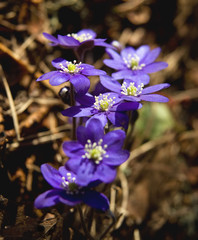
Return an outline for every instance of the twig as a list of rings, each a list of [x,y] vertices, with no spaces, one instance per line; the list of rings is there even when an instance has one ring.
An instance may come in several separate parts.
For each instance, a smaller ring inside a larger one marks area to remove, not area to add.
[[[144,0],[132,0],[130,1],[125,2],[127,3],[122,3],[120,4],[115,7],[114,8],[116,12],[123,13],[135,10],[136,9],[146,1]]]
[[[178,140],[179,138],[179,141],[183,141],[195,138],[198,138],[198,131],[192,130],[184,132],[179,136]]]
[[[37,34],[33,34],[35,35],[30,35],[21,46],[17,49],[16,53],[20,59],[21,57],[22,59],[22,56],[26,53],[24,53],[26,48],[34,41],[37,36]]]
[[[43,132],[39,133],[36,136],[35,134],[27,137],[22,140],[24,141],[16,142],[9,144],[8,145],[10,151],[17,149],[15,148],[31,145],[37,145],[46,143],[52,141],[56,141],[54,140],[60,139],[66,136],[65,131],[65,130],[69,130],[71,129],[71,125],[69,124],[68,124],[58,127],[55,129],[57,133],[56,133],[49,131],[51,130]],[[64,129],[64,132],[59,132],[62,131],[63,131]]]
[[[113,213],[115,211],[115,207],[116,203],[115,205],[116,199],[116,191],[115,186],[112,186],[110,190],[110,209]]]
[[[136,158],[151,150],[160,145],[164,144],[173,140],[175,136],[176,135],[172,133],[167,135],[166,135],[160,138],[153,140],[141,145],[141,146],[137,148],[132,151],[131,152],[129,158],[126,162],[121,165],[121,169],[126,169],[129,163]]]
[[[126,215],[127,211],[128,200],[129,194],[129,190],[128,183],[127,179],[125,175],[122,171],[123,170],[119,169],[118,174],[119,179],[120,179],[122,190],[122,203],[120,208],[120,212],[122,215],[116,224],[116,229],[118,229],[121,225]]]
[[[20,135],[18,119],[16,112],[16,111],[12,95],[6,78],[1,65],[0,66],[0,70],[2,78],[2,81],[8,98],[11,110],[13,121],[14,126],[16,134],[17,139],[19,142],[20,138]]]
[[[141,240],[140,235],[140,233],[138,229],[135,229],[134,232],[133,236],[134,234],[134,240]]]
[[[185,100],[189,100],[196,99],[198,98],[198,88],[192,88],[194,89],[190,89],[183,91],[179,92],[174,96],[170,98],[171,102],[169,103],[180,102]]]
[[[36,103],[43,105],[51,106],[52,104],[52,106],[56,105],[60,106],[61,105],[61,101],[59,99],[55,98],[50,98],[46,99],[42,98],[35,98],[31,97],[24,103],[22,103],[15,106],[17,114],[20,114],[24,112],[31,104]],[[7,111],[3,111],[7,114],[11,114],[11,110],[9,108]]]

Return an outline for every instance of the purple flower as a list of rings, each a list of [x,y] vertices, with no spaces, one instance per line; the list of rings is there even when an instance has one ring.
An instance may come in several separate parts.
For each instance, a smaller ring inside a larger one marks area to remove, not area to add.
[[[41,208],[50,207],[59,203],[62,203],[71,206],[73,206],[82,202],[94,208],[105,211],[109,209],[109,202],[106,196],[93,190],[88,186],[84,187],[80,186],[77,177],[73,172],[69,171],[63,166],[57,170],[48,164],[42,164],[41,167],[41,171],[45,179],[45,180],[54,188],[43,193],[36,198],[34,203],[35,207],[39,209]]]
[[[87,92],[90,86],[90,82],[88,78],[88,76],[100,75],[104,75],[107,73],[103,71],[96,69],[91,65],[82,63],[76,63],[76,61],[71,62],[61,58],[57,58],[52,61],[52,65],[57,69],[56,71],[52,71],[44,74],[37,79],[37,81],[41,81],[44,80],[49,79],[49,83],[53,86],[56,86],[68,81],[70,81],[74,87],[76,92],[83,95]]]
[[[170,100],[166,97],[158,94],[150,94],[169,87],[171,85],[167,83],[159,84],[155,85],[144,88],[144,84],[142,82],[138,81],[133,81],[126,79],[124,81],[121,85],[118,81],[113,81],[111,80],[113,79],[108,76],[101,76],[100,79],[101,84],[106,88],[111,90],[112,91],[119,94],[120,98],[127,101],[138,102],[142,101],[159,102],[167,102]]]
[[[93,96],[89,94],[87,94],[79,98],[77,101],[78,101],[83,105],[77,106],[73,106],[69,108],[62,111],[63,116],[74,117],[85,117],[92,116],[91,119],[94,118],[99,119],[102,123],[103,127],[108,123],[108,119],[114,126],[116,126],[120,127],[121,126],[127,129],[128,125],[128,116],[125,111],[135,110],[139,107],[139,103],[136,102],[132,103],[122,102],[122,101],[121,97],[120,99],[117,93],[108,92],[108,93],[101,94],[97,96]]]
[[[70,159],[66,162],[66,166],[77,174],[79,182],[82,186],[86,185],[92,181],[101,181],[107,183],[111,182],[115,179],[116,175],[116,167],[121,164],[127,160],[129,156],[129,152],[127,150],[123,150],[122,148],[125,138],[125,132],[122,130],[113,130],[104,135],[104,129],[102,123],[97,119],[91,119],[87,122],[85,127],[79,126],[77,130],[77,137],[78,141],[63,142],[63,149],[65,153]]]
[[[76,49],[85,45],[85,48],[91,48],[95,46],[110,47],[111,47],[111,45],[106,43],[105,42],[106,39],[98,39],[96,38],[96,34],[93,30],[89,29],[84,29],[76,33],[73,33],[65,35],[58,35],[57,39],[53,36],[47,33],[43,33],[43,34],[45,37],[46,38],[52,42],[51,45],[54,46],[60,45],[60,46],[68,48],[72,48]]]
[[[160,52],[161,51],[159,47],[152,50],[150,50],[149,46],[145,45],[143,45],[136,50],[132,47],[127,47],[122,50],[120,54],[119,54],[115,51],[112,49],[108,49],[106,50],[109,55],[112,59],[106,59],[105,58],[104,63],[111,68],[112,68],[118,71],[114,73],[113,72],[112,76],[115,80],[122,79],[126,79],[139,80],[144,84],[148,84],[150,78],[148,74],[151,73],[156,72],[165,68],[169,65],[168,64],[164,62],[154,62],[158,56]]]

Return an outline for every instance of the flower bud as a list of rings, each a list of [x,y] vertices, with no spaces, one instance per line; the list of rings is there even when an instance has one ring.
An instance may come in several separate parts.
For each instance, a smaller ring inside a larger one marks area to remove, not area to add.
[[[61,88],[59,92],[59,95],[62,101],[66,104],[71,105],[70,91],[70,87],[68,87],[64,86],[66,87]]]

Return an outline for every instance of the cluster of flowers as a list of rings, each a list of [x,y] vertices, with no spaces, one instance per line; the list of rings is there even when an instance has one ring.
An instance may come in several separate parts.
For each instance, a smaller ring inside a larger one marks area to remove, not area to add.
[[[123,143],[124,143],[129,122],[129,112],[142,108],[142,101],[161,102],[168,102],[167,97],[154,93],[170,86],[166,83],[145,87],[149,82],[150,78],[148,74],[161,70],[167,67],[167,63],[163,62],[155,62],[160,52],[160,48],[156,48],[152,50],[146,45],[141,46],[136,51],[133,47],[119,48],[112,44],[105,43],[105,39],[96,39],[96,33],[89,29],[85,29],[77,33],[64,36],[60,35],[56,38],[50,34],[44,33],[44,36],[51,41],[52,46],[59,46],[73,49],[78,56],[78,59],[82,59],[85,52],[96,46],[105,47],[110,59],[103,60],[105,65],[115,70],[110,77],[105,71],[96,69],[91,65],[74,60],[73,62],[60,58],[53,60],[52,63],[56,70],[44,74],[36,80],[40,81],[49,79],[49,83],[54,86],[70,81],[75,97],[75,104],[62,111],[62,115],[74,118],[82,117],[87,119],[84,125],[79,125],[76,132],[77,140],[63,142],[63,149],[65,153],[69,158],[65,165],[60,167],[59,171],[48,164],[41,165],[41,171],[45,179],[54,188],[43,193],[36,198],[35,203],[36,208],[50,207],[60,202],[68,205],[73,206],[82,202],[94,208],[104,211],[109,210],[109,200],[105,195],[94,190],[94,187],[101,183],[110,183],[115,179],[116,175],[117,167],[128,159],[129,155],[128,151],[123,149]],[[90,81],[88,77],[98,75],[100,80],[96,88],[92,93],[88,92],[90,87]]]

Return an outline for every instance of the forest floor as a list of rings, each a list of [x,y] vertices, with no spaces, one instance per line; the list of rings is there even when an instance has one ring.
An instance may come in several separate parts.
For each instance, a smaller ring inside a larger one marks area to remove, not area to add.
[[[43,37],[42,33],[46,32],[52,35],[74,33],[84,28],[90,28],[96,32],[98,38],[106,38],[109,43],[113,40],[119,41],[124,46],[132,46],[136,48],[147,43],[152,49],[159,46],[162,50],[159,59],[168,63],[168,68],[151,75],[151,84],[170,83],[171,87],[161,93],[169,98],[169,102],[164,104],[154,103],[145,103],[143,108],[139,110],[138,118],[127,147],[131,153],[129,160],[118,171],[118,176],[106,193],[110,199],[111,209],[117,219],[104,239],[147,240],[198,240],[198,74],[198,0],[128,0],[123,1],[87,0],[23,0],[19,1],[9,0],[1,0],[0,5],[0,188],[0,240],[26,239],[31,240],[37,239],[42,240],[85,239],[78,214],[75,209],[60,205],[42,210],[34,208],[34,199],[41,193],[49,188],[40,171],[41,163],[51,163],[55,168],[67,161],[62,149],[62,142],[71,139],[71,124],[66,117],[62,116],[61,111],[67,107],[61,100],[58,94],[62,86],[53,87],[46,81],[36,82],[37,77],[52,70],[51,61],[59,56],[70,60],[73,56],[69,50],[50,46],[48,40]],[[101,230],[101,226],[111,225],[111,218],[85,207],[85,214],[91,233],[96,236]],[[92,64],[97,68],[104,69],[103,60],[106,56],[104,48],[95,48],[87,56],[87,63]],[[87,220],[92,216],[94,220],[92,224]],[[93,78],[93,82],[98,79]]]

